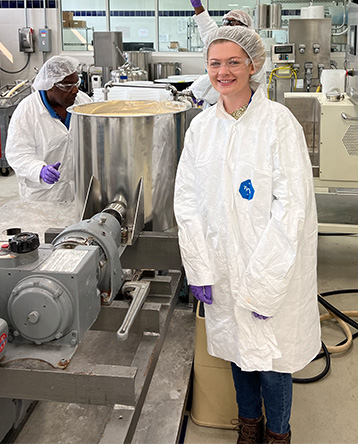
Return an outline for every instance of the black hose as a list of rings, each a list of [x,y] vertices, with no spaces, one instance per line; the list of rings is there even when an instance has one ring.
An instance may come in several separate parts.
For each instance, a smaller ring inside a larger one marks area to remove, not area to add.
[[[345,289],[343,290],[336,290],[324,292],[321,292],[320,295],[324,297],[327,296],[343,294],[356,293],[358,293],[358,289]]]
[[[353,320],[324,299],[324,296],[328,296],[342,294],[358,293],[358,289],[347,289],[343,290],[337,290],[325,292],[318,294],[318,302],[322,304],[325,308],[333,313],[342,320],[358,330],[358,323]],[[329,371],[331,362],[330,355],[326,346],[322,341],[323,352],[321,352],[312,360],[314,361],[324,357],[326,358],[326,365],[323,371],[319,374],[313,377],[309,378],[294,378],[292,379],[294,383],[310,383],[315,382],[323,378]],[[345,344],[348,340],[346,339],[336,345],[339,346]],[[358,337],[358,333],[356,333],[351,337],[354,339]]]
[[[292,378],[293,383],[310,383],[315,382],[323,378],[329,371],[331,362],[330,355],[326,346],[322,340],[322,345],[323,351],[322,355],[325,356],[326,360],[326,364],[324,370],[319,374],[313,377],[307,378]],[[317,357],[313,359],[315,360]]]
[[[345,322],[358,330],[358,323],[340,311],[335,307],[323,298],[322,296],[318,295],[318,300],[325,308],[333,313]],[[355,291],[358,292],[358,290]]]
[[[29,63],[30,59],[30,53],[28,53],[28,58],[26,63],[24,67],[19,70],[15,71],[8,71],[0,67],[0,70],[8,74],[17,74],[21,72],[26,69]]]

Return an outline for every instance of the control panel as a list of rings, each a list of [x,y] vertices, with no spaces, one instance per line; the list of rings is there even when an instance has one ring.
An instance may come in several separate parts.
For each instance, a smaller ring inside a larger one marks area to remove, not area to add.
[[[272,63],[279,64],[295,63],[295,44],[293,43],[289,43],[285,44],[276,44],[272,45],[271,50],[271,57]]]

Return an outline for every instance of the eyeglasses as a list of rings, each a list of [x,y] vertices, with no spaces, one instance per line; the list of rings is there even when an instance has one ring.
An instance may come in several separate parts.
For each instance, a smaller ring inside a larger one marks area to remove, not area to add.
[[[222,22],[224,26],[241,26],[248,27],[248,25],[240,21],[239,20],[226,18],[227,19],[223,19]]]
[[[55,86],[61,90],[64,91],[69,91],[73,89],[74,87],[78,88],[79,87],[81,83],[81,79],[80,79],[75,83],[55,83]]]
[[[222,66],[225,66],[228,70],[233,72],[238,71],[246,67],[250,64],[251,60],[249,58],[239,59],[235,59],[237,58],[233,59],[229,59],[223,62],[214,59],[212,60],[208,60],[206,64],[207,64],[207,69],[213,72],[218,71],[219,71]]]

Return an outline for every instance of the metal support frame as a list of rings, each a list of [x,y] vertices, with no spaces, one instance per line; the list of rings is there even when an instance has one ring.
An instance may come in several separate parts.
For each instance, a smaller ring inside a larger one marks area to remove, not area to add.
[[[127,312],[129,303],[125,301],[114,301],[111,306],[103,307],[99,316],[91,330],[87,332],[71,361],[64,370],[54,369],[40,361],[14,361],[0,367],[0,377],[3,382],[0,388],[0,398],[13,398],[114,406],[113,414],[117,419],[116,412],[120,411],[121,420],[119,431],[116,426],[116,442],[131,442],[146,396],[177,301],[183,278],[181,271],[170,271],[167,276],[160,276],[149,279],[151,290],[144,305],[134,323],[126,341],[117,341],[116,332]],[[106,434],[109,433],[112,426],[110,420]]]

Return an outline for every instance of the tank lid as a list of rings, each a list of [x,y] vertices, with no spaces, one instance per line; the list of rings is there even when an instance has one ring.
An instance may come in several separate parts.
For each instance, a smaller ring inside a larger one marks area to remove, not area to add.
[[[187,103],[175,101],[164,101],[142,100],[113,100],[111,101],[97,102],[84,104],[70,107],[68,110],[74,114],[91,116],[96,117],[135,117],[152,116],[166,114],[173,114],[185,111],[191,108],[191,104]]]

